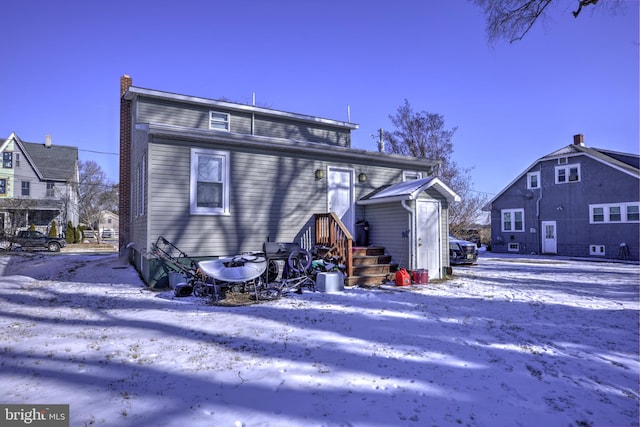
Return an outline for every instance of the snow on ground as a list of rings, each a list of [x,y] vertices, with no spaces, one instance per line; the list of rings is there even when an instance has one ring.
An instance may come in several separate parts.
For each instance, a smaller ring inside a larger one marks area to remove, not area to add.
[[[120,262],[117,255],[14,253],[0,256],[0,403],[70,404],[71,426],[359,426],[638,426],[639,410],[639,265],[536,257],[521,258],[484,254],[475,267],[455,267],[452,280],[404,288],[386,287],[380,290],[350,289],[341,294],[305,293],[255,305],[234,307],[212,305],[197,297],[177,298],[170,293],[146,290],[133,268]]]

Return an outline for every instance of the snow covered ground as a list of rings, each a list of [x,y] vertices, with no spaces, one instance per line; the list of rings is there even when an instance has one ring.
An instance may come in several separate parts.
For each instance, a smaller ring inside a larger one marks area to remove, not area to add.
[[[521,258],[483,254],[476,266],[455,268],[453,280],[405,288],[388,287],[380,290],[350,289],[338,294],[306,293],[256,305],[235,307],[216,306],[196,297],[176,298],[170,293],[146,290],[133,268],[122,263],[116,255],[16,253],[0,255],[0,403],[70,404],[71,426],[233,426],[419,426],[638,426],[639,410],[639,265],[534,257]]]

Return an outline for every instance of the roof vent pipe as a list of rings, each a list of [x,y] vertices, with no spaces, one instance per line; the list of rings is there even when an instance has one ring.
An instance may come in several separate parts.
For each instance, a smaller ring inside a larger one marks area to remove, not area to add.
[[[45,137],[45,146],[46,148],[50,148],[52,143],[51,142],[51,135],[47,134]]]

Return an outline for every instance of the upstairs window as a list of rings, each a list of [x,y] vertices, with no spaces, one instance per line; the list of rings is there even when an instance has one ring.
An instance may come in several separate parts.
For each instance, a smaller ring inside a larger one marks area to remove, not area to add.
[[[7,180],[4,178],[0,178],[0,194],[6,194],[6,188]]]
[[[46,197],[54,197],[55,195],[55,186],[53,182],[47,182],[46,185]]]
[[[509,209],[501,211],[502,223],[502,232],[524,232],[524,209]]]
[[[212,111],[209,112],[210,116],[209,129],[228,131],[230,130],[230,115],[227,113]]]
[[[21,192],[22,196],[29,196],[30,194],[30,182],[28,181],[22,181],[22,185]]]
[[[555,167],[556,184],[561,184],[565,183],[578,182],[581,180],[580,173],[580,164],[573,164],[575,165],[557,166]]]
[[[530,189],[535,189],[540,188],[540,173],[539,171],[537,172],[532,172],[527,174],[527,188]]]
[[[3,152],[3,168],[13,168],[13,153],[11,152]]]
[[[200,215],[225,215],[229,214],[229,168],[230,153],[228,152],[200,149],[192,149],[191,154],[190,197],[190,210],[191,214]]]
[[[422,179],[422,172],[412,171],[403,171],[403,182],[413,180]]]

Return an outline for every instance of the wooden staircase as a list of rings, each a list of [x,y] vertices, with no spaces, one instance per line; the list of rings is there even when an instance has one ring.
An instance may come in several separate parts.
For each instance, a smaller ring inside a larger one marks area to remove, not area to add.
[[[340,262],[344,263],[346,276],[345,281],[346,286],[360,285],[365,286],[379,286],[386,281],[395,279],[395,272],[391,272],[391,256],[385,253],[385,248],[380,246],[353,246],[353,239],[350,233],[334,212],[315,214],[315,244],[331,248],[338,255]]]
[[[346,278],[345,283],[346,286],[362,285],[367,286],[377,286],[382,284],[391,278],[392,274],[390,271],[391,265],[391,256],[385,253],[385,248],[380,246],[370,246],[366,247],[353,247],[352,256],[353,271],[352,275]]]

